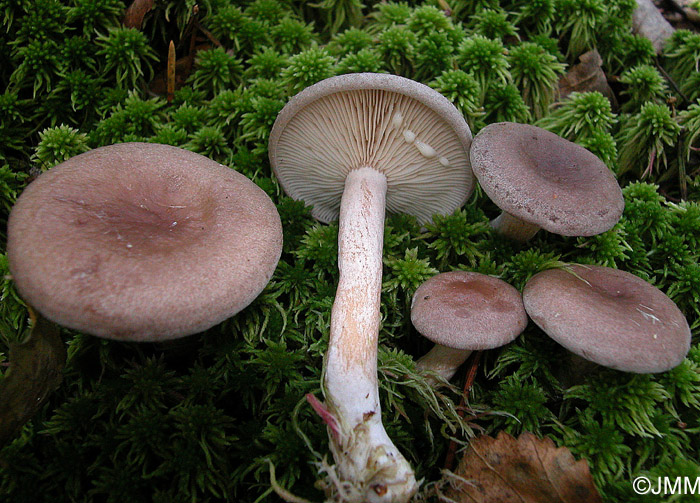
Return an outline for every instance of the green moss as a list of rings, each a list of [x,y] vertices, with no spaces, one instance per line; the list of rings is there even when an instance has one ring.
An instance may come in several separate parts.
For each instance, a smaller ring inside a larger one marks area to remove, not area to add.
[[[33,159],[38,165],[40,169],[46,170],[74,156],[89,150],[86,133],[81,133],[75,129],[65,125],[62,125],[57,127],[46,129],[39,134],[40,141],[35,150]]]
[[[401,75],[410,75],[414,69],[415,46],[418,41],[415,33],[402,26],[393,26],[381,32],[378,37],[378,44],[377,49],[384,61],[384,66],[393,73]]]
[[[559,19],[556,25],[557,31],[568,38],[568,47],[567,56],[571,62],[583,53],[594,48],[596,44],[596,35],[601,31],[601,27],[606,17],[606,6],[601,0],[558,0],[557,5]]]
[[[648,102],[664,103],[669,92],[668,87],[664,78],[656,68],[647,64],[643,64],[631,68],[623,73],[620,78],[620,82],[629,86],[626,90],[620,94],[629,95],[629,101],[623,105],[623,110],[633,110]]]
[[[558,92],[557,84],[560,77],[564,72],[566,66],[559,62],[555,56],[547,52],[544,48],[533,42],[523,42],[509,50],[508,58],[510,65],[510,72],[514,83],[521,91],[524,101],[529,107],[535,120],[547,114],[549,107],[553,103]]]
[[[641,108],[638,114],[630,117],[623,123],[619,137],[619,174],[632,170],[636,170],[638,175],[643,178],[652,174],[658,174],[668,168],[669,156],[668,152],[677,141],[680,130],[680,126],[672,116],[671,110],[665,105],[651,102],[647,102]]]
[[[143,33],[134,29],[133,28],[110,28],[108,32],[97,37],[96,44],[98,48],[97,55],[103,57],[105,65],[103,70],[113,75],[117,87],[129,89],[134,89],[142,79],[148,80],[152,76],[153,70],[151,62],[157,59],[155,51],[149,46],[149,42]]]
[[[616,116],[612,111],[610,101],[597,91],[590,92],[573,92],[547,116],[538,121],[536,125],[572,141],[590,138],[596,131],[611,132],[613,126],[617,121]]]
[[[505,11],[501,10],[484,9],[475,15],[471,21],[474,27],[474,32],[487,38],[504,40],[507,37],[511,37],[518,38],[517,31],[515,25],[508,19],[508,15]]]
[[[483,101],[489,87],[497,82],[505,84],[510,81],[509,65],[503,44],[498,40],[490,39],[480,35],[474,35],[464,40],[458,49],[456,60],[462,70],[473,74],[481,86],[481,100]]]
[[[198,52],[195,62],[195,69],[189,79],[193,89],[204,91],[206,95],[212,96],[226,89],[234,87],[238,83],[239,77],[242,72],[242,66],[241,61],[225,51],[223,47],[219,47],[212,49]]]
[[[555,11],[555,0],[534,0],[528,1],[515,2],[518,7],[515,22],[529,32],[534,33],[547,34],[551,32]]]
[[[472,131],[478,131],[482,123],[483,109],[480,105],[479,97],[482,93],[478,82],[472,75],[461,70],[447,70],[440,73],[438,77],[429,83],[431,87],[449,99],[463,114]]]

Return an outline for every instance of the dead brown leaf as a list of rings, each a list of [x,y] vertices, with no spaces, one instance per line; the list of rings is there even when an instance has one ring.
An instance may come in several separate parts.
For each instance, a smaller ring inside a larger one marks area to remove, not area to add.
[[[127,9],[124,16],[123,21],[124,26],[131,28],[140,29],[142,25],[144,17],[153,7],[154,3],[154,0],[134,0]]]
[[[455,473],[456,477],[445,497],[461,503],[602,503],[602,499],[594,485],[587,462],[583,460],[576,461],[570,451],[564,447],[556,448],[552,440],[548,438],[541,439],[529,433],[524,433],[517,438],[501,431],[497,437],[481,436],[472,440]]]
[[[48,397],[62,383],[62,373],[66,358],[66,349],[56,325],[42,317],[38,317],[27,340],[19,344],[11,345],[9,351],[10,368],[0,384],[0,448],[9,442],[24,424],[36,414]]]
[[[618,105],[613,91],[608,84],[606,75],[602,69],[602,59],[598,51],[594,49],[579,56],[579,63],[571,67],[567,73],[560,78],[559,83],[559,91],[561,100],[573,92],[584,92],[597,91],[601,93],[610,100],[614,108]]]

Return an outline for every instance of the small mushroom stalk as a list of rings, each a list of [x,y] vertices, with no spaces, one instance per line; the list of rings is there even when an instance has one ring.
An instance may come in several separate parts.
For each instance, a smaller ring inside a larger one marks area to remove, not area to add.
[[[416,362],[416,366],[420,369],[425,371],[429,371],[449,381],[455,374],[460,366],[468,359],[472,352],[471,350],[459,349],[452,348],[438,344],[436,344],[433,348]],[[435,382],[430,383],[435,385]]]
[[[346,501],[367,502],[407,502],[417,489],[417,484],[411,467],[389,438],[382,424],[377,379],[377,350],[380,321],[380,299],[382,279],[382,261],[383,235],[387,181],[383,174],[371,168],[362,168],[350,172],[346,180],[340,208],[339,231],[339,283],[331,315],[330,340],[324,363],[324,390],[327,409],[337,422],[331,434],[331,448],[342,479],[353,486],[353,497]]]
[[[527,222],[508,213],[503,211],[499,216],[493,219],[490,223],[496,232],[510,239],[522,242],[527,242],[535,236],[541,227],[535,224]]]

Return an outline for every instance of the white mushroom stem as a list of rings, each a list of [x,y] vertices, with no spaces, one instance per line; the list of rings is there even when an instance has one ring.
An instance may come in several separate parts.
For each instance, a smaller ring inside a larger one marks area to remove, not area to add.
[[[330,340],[324,363],[324,390],[327,408],[336,421],[335,428],[329,426],[331,448],[342,479],[353,487],[353,497],[344,501],[371,502],[407,502],[418,487],[411,467],[389,438],[382,424],[377,379],[377,350],[380,321],[380,301],[382,278],[382,259],[385,201],[387,182],[383,174],[371,168],[363,168],[349,172],[347,177],[341,202],[339,225],[339,283],[331,315]]]
[[[450,348],[444,345],[436,344],[431,350],[419,359],[416,363],[417,368],[422,370],[431,372],[442,377],[446,380],[450,380],[454,375],[461,364],[471,355],[472,351],[470,350]],[[431,380],[431,384],[436,384],[435,380]]]
[[[516,217],[504,211],[500,215],[491,221],[491,225],[495,231],[504,236],[517,241],[525,242],[533,238],[540,229],[538,225],[527,222]]]

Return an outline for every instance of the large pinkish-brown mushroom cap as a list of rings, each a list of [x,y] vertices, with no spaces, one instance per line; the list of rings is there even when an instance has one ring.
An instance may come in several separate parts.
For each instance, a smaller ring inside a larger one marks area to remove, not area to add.
[[[601,160],[588,150],[541,128],[529,125],[504,122],[488,125],[474,138],[470,152],[472,168],[486,194],[506,213],[551,232],[567,236],[589,236],[599,234],[613,227],[620,218],[624,208],[624,198],[613,174]]]
[[[663,372],[677,366],[689,351],[691,335],[687,321],[673,301],[657,288],[632,274],[612,268],[588,265],[572,265],[567,269],[551,269],[537,274],[525,285],[523,299],[528,314],[539,327],[557,342],[581,357],[611,368],[628,372],[647,373]]]
[[[425,282],[414,293],[411,310],[411,320],[417,330],[424,336],[437,344],[451,348],[466,350],[480,350],[496,348],[511,342],[524,330],[527,324],[527,317],[520,292],[512,286],[502,280],[479,273],[463,271],[453,271],[436,275]]]
[[[201,155],[171,146],[145,143],[125,143],[99,148],[72,158],[41,175],[27,187],[12,210],[8,224],[8,254],[10,269],[21,296],[49,319],[65,326],[107,338],[127,340],[154,340],[172,338],[205,330],[243,309],[261,292],[273,273],[281,253],[281,222],[275,207],[267,195],[246,177]]]

